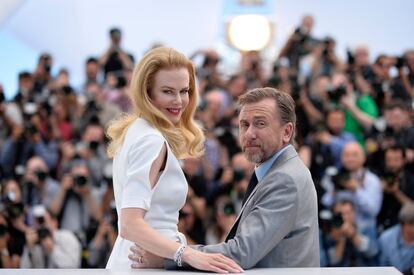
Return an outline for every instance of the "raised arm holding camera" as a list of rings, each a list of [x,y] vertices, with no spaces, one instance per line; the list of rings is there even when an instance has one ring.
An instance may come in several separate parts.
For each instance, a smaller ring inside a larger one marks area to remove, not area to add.
[[[21,268],[80,268],[81,250],[81,245],[76,237],[70,230],[58,229],[58,224],[57,217],[44,208],[42,205],[38,205],[35,210],[36,220],[34,227],[26,231],[26,243],[21,261]]]
[[[355,142],[346,144],[342,153],[342,163],[344,170],[341,177],[334,177],[327,176],[324,178],[322,183],[326,191],[322,198],[322,204],[327,207],[331,207],[338,200],[346,199],[352,201],[355,206],[357,222],[364,226],[376,227],[376,218],[380,210],[383,195],[379,178],[374,174],[364,167],[365,159],[365,152],[359,143]]]
[[[398,223],[398,213],[404,204],[413,203],[414,199],[414,184],[412,172],[406,167],[406,157],[404,147],[395,145],[385,149],[385,168],[381,174],[381,181],[384,192],[384,199],[382,205],[382,207],[377,219],[379,230],[380,232]]]
[[[98,204],[91,191],[92,185],[91,187],[90,173],[85,161],[77,159],[74,159],[68,173],[63,178],[61,184],[61,188],[50,205],[51,212],[60,217],[61,228],[70,230],[79,234],[83,235],[88,228],[90,224],[91,219],[98,221],[101,219],[101,212]],[[80,236],[81,240],[84,236]]]
[[[321,216],[322,238],[321,248],[323,252],[321,255],[326,255],[324,261],[326,266],[372,266],[377,264],[378,244],[375,227],[364,227],[357,223],[354,204],[350,201],[338,201],[333,208],[333,213],[326,217]]]

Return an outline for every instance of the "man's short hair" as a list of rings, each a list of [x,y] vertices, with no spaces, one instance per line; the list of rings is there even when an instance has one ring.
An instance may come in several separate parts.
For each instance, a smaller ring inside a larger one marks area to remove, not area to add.
[[[86,64],[93,63],[98,63],[98,59],[95,57],[89,57],[86,62]]]
[[[399,222],[402,224],[414,224],[414,203],[406,203],[401,209],[399,213]]]
[[[18,79],[19,81],[23,79],[25,79],[32,78],[32,74],[30,72],[26,71],[23,71],[18,74]]]
[[[385,149],[385,154],[389,151],[400,151],[402,155],[402,157],[405,159],[406,158],[405,147],[399,144],[395,144],[397,145],[393,145]]]
[[[268,98],[272,98],[275,100],[277,108],[276,112],[279,114],[279,118],[282,125],[283,125],[289,122],[293,123],[293,133],[290,141],[291,143],[295,139],[296,129],[296,122],[295,103],[291,95],[285,92],[269,87],[265,87],[263,88],[257,88],[253,89],[242,95],[238,98],[238,102],[240,106],[240,108],[247,104],[256,103]]]
[[[395,109],[400,109],[404,111],[408,111],[410,110],[410,106],[406,103],[403,101],[399,99],[394,99],[386,105],[385,105],[384,109],[385,111],[389,111]]]
[[[110,36],[112,36],[116,34],[120,35],[121,34],[121,30],[119,28],[115,27],[113,28],[111,28],[109,32]]]

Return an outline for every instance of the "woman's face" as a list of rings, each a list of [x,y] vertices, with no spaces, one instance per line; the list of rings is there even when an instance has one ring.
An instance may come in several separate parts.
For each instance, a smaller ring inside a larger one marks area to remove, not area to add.
[[[174,125],[178,124],[184,111],[188,105],[189,101],[190,77],[187,69],[183,67],[184,68],[162,69],[156,73],[153,82],[152,88],[150,91],[150,97],[154,106],[162,112]]]

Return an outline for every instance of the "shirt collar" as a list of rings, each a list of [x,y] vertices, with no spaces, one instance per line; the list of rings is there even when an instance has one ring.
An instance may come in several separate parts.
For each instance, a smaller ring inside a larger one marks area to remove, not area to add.
[[[264,162],[262,164],[255,168],[255,173],[258,180],[258,182],[260,182],[266,174],[273,164],[284,151],[291,146],[290,144],[277,151],[271,158]]]

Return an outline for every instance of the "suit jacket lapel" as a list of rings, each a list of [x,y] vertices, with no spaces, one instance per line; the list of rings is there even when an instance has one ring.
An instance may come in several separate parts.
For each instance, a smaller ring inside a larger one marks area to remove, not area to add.
[[[265,178],[266,178],[270,171],[275,170],[279,166],[288,160],[292,158],[297,156],[297,152],[292,145],[291,147],[286,149],[286,151],[281,154],[276,160],[271,167],[262,180],[258,182],[256,186],[253,190],[249,197],[247,199],[245,203],[242,207],[239,214],[236,219],[228,233],[230,233],[233,228],[238,222],[238,221],[241,217],[246,206],[249,202],[260,186]]]

